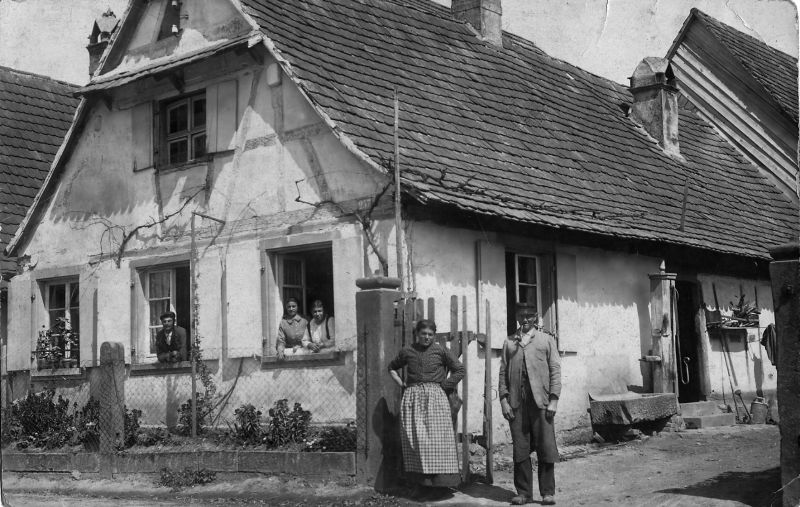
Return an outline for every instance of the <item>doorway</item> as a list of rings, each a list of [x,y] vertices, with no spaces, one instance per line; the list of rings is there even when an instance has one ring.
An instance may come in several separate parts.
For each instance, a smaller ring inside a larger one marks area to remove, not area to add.
[[[702,393],[699,351],[700,337],[697,329],[695,320],[697,312],[700,307],[698,285],[693,282],[678,280],[675,284],[675,292],[677,319],[677,334],[675,354],[678,367],[678,402],[683,403],[701,401],[705,398]]]

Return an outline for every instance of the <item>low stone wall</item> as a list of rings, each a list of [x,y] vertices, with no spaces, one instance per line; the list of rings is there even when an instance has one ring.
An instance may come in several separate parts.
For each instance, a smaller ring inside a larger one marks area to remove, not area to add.
[[[355,454],[350,452],[308,453],[269,451],[249,451],[236,450],[232,451],[159,452],[145,453],[123,453],[106,455],[98,453],[46,453],[2,452],[2,470],[9,472],[60,472],[69,473],[75,471],[83,473],[124,474],[158,473],[164,467],[181,470],[186,468],[203,469],[218,472],[254,472],[268,474],[288,474],[307,477],[347,477],[355,475]]]

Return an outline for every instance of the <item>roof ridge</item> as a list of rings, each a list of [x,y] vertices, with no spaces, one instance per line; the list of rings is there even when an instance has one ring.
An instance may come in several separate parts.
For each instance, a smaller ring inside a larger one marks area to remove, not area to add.
[[[582,73],[587,74],[597,79],[613,85],[617,87],[622,87],[627,90],[628,86],[627,84],[617,82],[609,78],[602,76],[577,65],[566,60],[554,56],[538,46],[535,42],[517,34],[503,30],[503,34],[515,39],[518,39],[531,46],[537,51],[541,52],[546,57],[551,60],[562,63]]]
[[[18,74],[22,74],[31,77],[45,80],[62,84],[71,87],[76,88],[80,88],[80,85],[51,77],[46,75],[23,70],[1,65],[0,66],[0,70],[3,70]]]
[[[733,30],[746,37],[756,42],[761,45],[765,46],[771,50],[780,54],[793,61],[797,61],[797,58],[781,50],[770,45],[764,41],[753,36],[726,23],[715,18],[696,7],[693,7],[690,12],[696,15],[697,18],[704,22],[712,22],[722,26],[727,29]]]
[[[432,0],[383,0],[403,7],[410,8],[423,13],[434,15],[438,17],[455,21],[459,21],[452,17],[451,12],[447,7]],[[423,7],[422,4],[429,4],[429,6]]]

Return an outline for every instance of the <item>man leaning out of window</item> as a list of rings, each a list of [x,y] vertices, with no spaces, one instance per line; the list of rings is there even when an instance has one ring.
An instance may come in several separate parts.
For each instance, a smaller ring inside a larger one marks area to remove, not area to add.
[[[187,338],[185,329],[175,325],[176,314],[172,311],[163,313],[160,317],[163,328],[156,333],[156,349],[158,361],[164,363],[173,363],[187,360]]]

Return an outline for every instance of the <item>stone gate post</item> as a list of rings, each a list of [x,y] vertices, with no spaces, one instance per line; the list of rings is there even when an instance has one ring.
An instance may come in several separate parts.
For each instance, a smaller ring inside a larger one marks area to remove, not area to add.
[[[795,243],[781,246],[770,251],[773,258],[770,269],[777,341],[777,392],[781,440],[781,472],[783,489],[783,505],[787,507],[800,505],[800,464],[800,244]]]
[[[357,443],[356,464],[359,480],[382,492],[392,490],[398,486],[400,477],[401,454],[398,410],[401,390],[390,378],[387,370],[388,364],[401,347],[395,340],[394,319],[395,303],[401,296],[399,290],[400,280],[396,278],[360,278],[355,284],[361,289],[356,295],[357,345]]]
[[[99,375],[93,375],[90,390],[92,395],[100,404],[99,429],[99,451],[103,454],[109,454],[114,453],[117,440],[124,440],[124,414],[125,398],[124,393],[125,371],[125,364],[124,347],[122,343],[114,342],[103,342],[100,348],[100,358]]]

